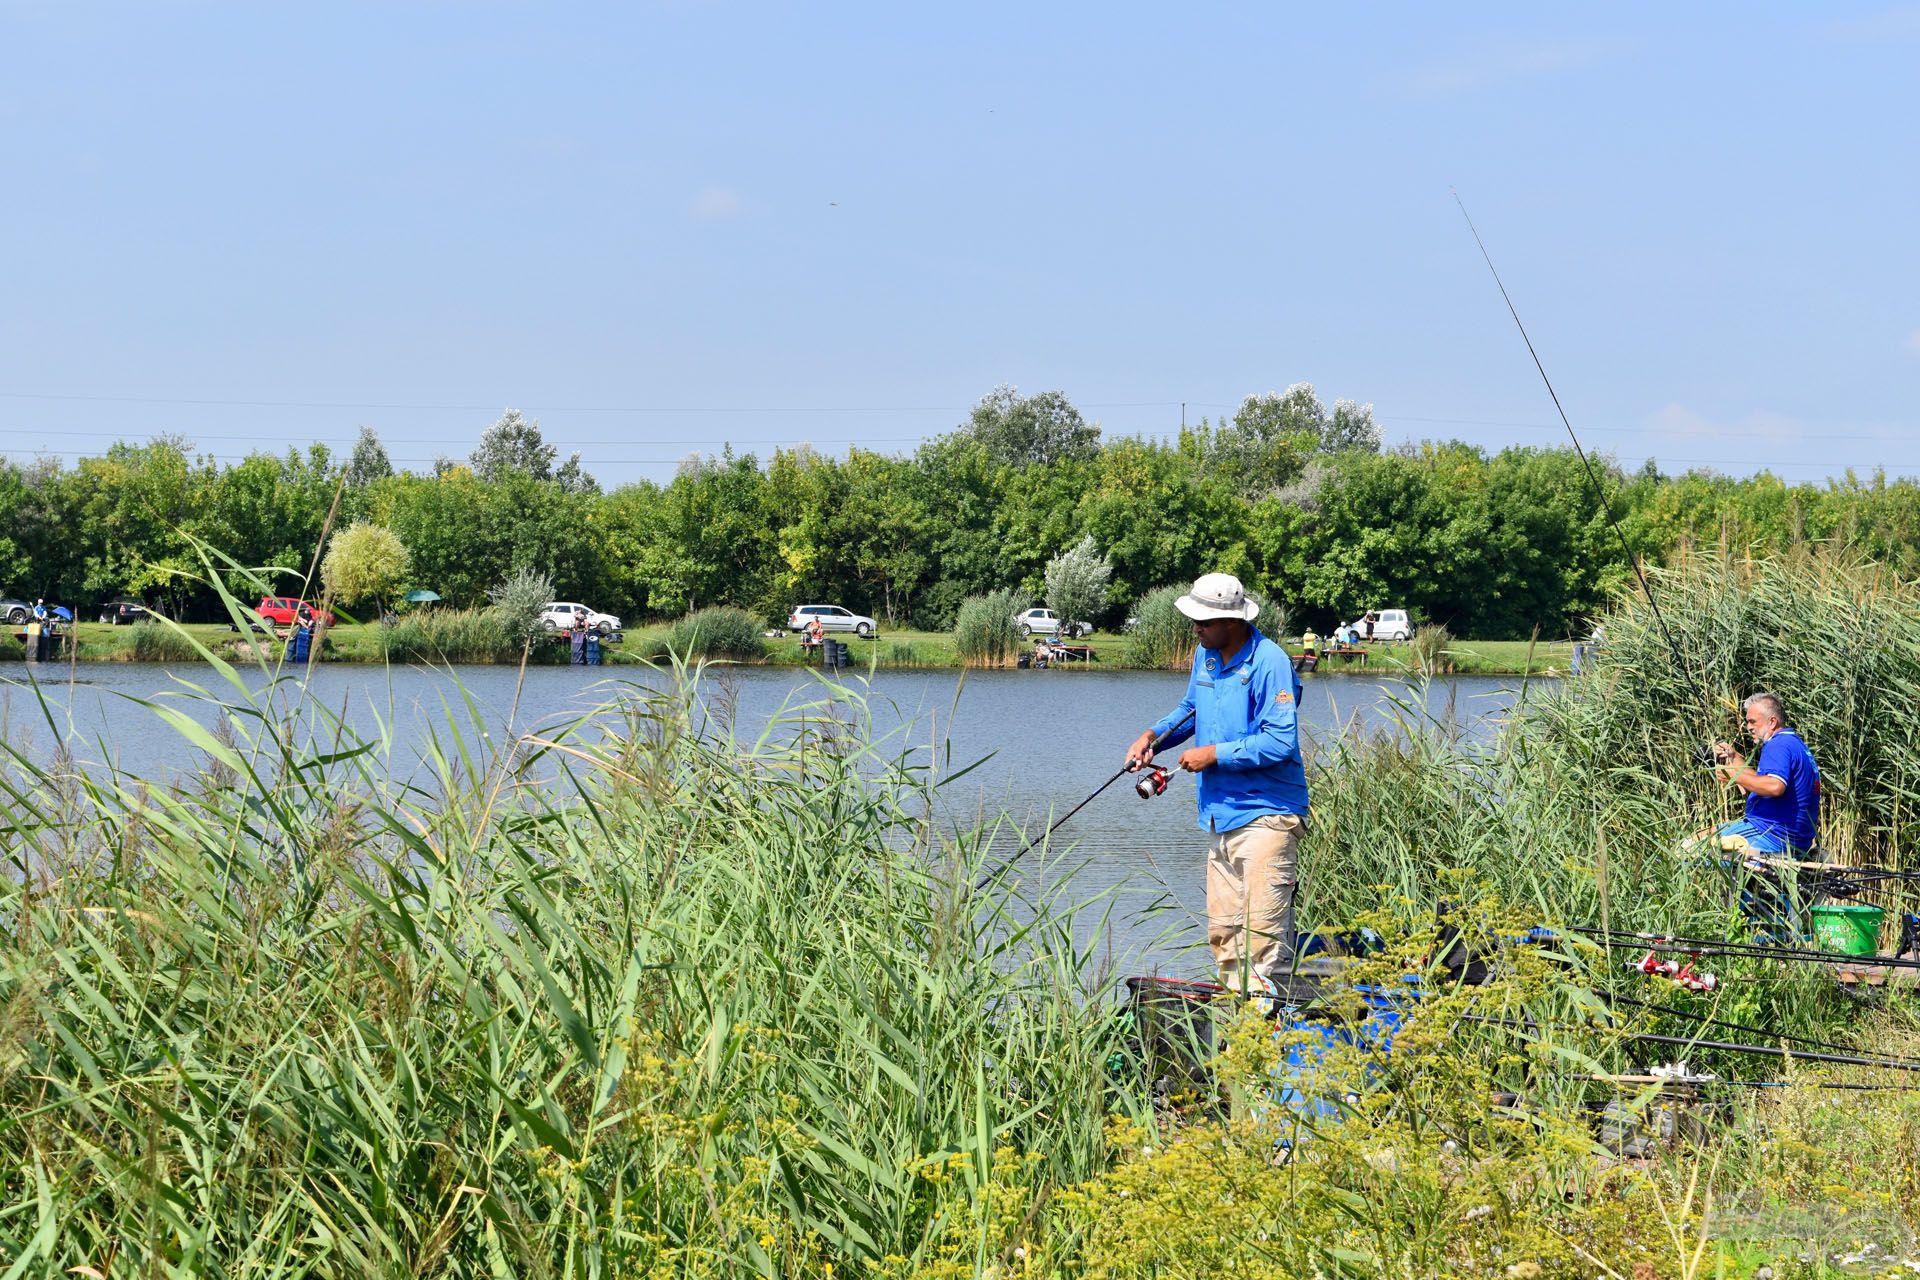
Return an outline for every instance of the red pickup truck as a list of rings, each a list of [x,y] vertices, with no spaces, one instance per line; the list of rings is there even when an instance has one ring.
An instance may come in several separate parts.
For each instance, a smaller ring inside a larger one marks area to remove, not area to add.
[[[264,619],[282,626],[292,626],[303,617],[314,620],[320,625],[330,627],[335,624],[335,617],[330,611],[313,607],[299,598],[263,596],[255,611]]]

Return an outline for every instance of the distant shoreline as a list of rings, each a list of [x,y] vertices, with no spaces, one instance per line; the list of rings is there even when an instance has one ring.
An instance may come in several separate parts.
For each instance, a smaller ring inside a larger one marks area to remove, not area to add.
[[[1568,641],[1454,640],[1442,651],[1440,674],[1553,677],[1567,674],[1573,649]],[[966,666],[956,658],[950,633],[892,631],[868,641],[846,636],[851,672],[874,666],[883,669],[958,670]],[[44,669],[76,662],[193,661],[201,656],[191,644],[169,629],[166,653],[136,653],[134,628],[82,622],[77,629],[79,650],[39,665]],[[520,654],[438,656],[423,654],[389,656],[379,642],[381,628],[371,624],[348,624],[328,631],[324,663],[369,665],[432,661],[460,665],[507,665],[519,662]],[[1323,658],[1313,676],[1404,676],[1413,673],[1414,665],[1409,645],[1380,643],[1367,646],[1367,661]],[[668,628],[662,624],[629,631],[620,645],[603,645],[604,666],[640,665],[643,654],[657,653]],[[1130,666],[1124,660],[1125,636],[1098,632],[1088,640],[1099,657],[1094,663],[1067,662],[1052,670],[1153,670]],[[185,632],[224,660],[243,658],[244,639],[222,624],[186,624]],[[767,639],[767,656],[743,664],[776,667],[814,667],[818,660],[802,653],[797,637]],[[548,640],[534,645],[534,665],[563,665],[564,640]],[[0,637],[0,662],[24,664],[24,648],[11,629]],[[1299,653],[1298,637],[1283,640],[1290,653]]]

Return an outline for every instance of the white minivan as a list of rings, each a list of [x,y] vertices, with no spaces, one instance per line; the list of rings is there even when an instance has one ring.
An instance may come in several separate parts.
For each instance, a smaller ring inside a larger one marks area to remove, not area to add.
[[[1365,615],[1342,628],[1343,632],[1350,630],[1357,632],[1361,639],[1368,639],[1404,642],[1410,640],[1414,633],[1414,626],[1406,609],[1383,609],[1372,611],[1373,620],[1370,632]]]

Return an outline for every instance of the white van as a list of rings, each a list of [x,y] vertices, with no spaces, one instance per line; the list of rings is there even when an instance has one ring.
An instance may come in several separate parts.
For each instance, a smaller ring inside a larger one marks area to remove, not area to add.
[[[1357,632],[1362,640],[1368,639],[1404,642],[1410,640],[1414,633],[1414,626],[1407,611],[1403,609],[1384,609],[1372,611],[1374,618],[1370,634],[1365,615],[1341,628],[1342,634],[1350,629]]]

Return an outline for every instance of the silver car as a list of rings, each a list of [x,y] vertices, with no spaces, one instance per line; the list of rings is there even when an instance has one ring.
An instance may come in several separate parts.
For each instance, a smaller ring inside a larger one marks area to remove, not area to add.
[[[1044,608],[1034,608],[1016,615],[1014,619],[1022,637],[1037,635],[1059,635],[1062,631],[1062,620],[1052,610]],[[1084,638],[1093,632],[1092,624],[1084,622],[1074,622],[1065,629],[1068,638]]]
[[[850,631],[862,638],[871,638],[877,634],[877,621],[871,617],[856,614],[844,607],[833,605],[809,604],[795,607],[787,622],[788,629],[795,632],[804,632],[812,620],[818,618],[825,632]]]

